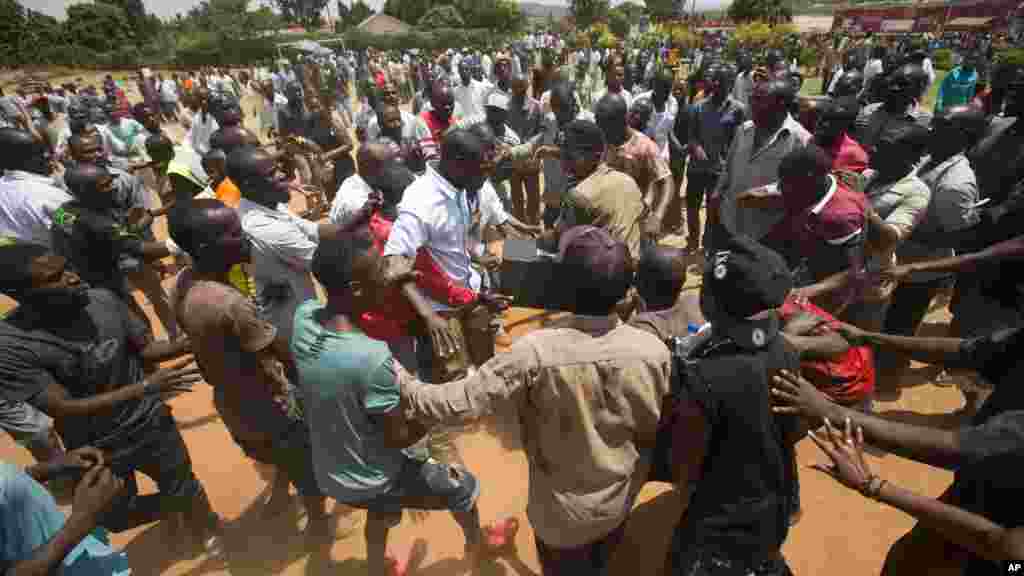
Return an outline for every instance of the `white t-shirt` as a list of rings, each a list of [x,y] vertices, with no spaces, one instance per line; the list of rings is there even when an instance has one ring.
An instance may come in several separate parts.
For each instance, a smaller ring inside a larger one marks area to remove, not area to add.
[[[51,177],[20,171],[12,171],[5,173],[0,179],[0,235],[14,238],[23,241],[51,247],[51,227],[53,215],[63,204],[72,200],[71,196],[65,191],[57,187]]]

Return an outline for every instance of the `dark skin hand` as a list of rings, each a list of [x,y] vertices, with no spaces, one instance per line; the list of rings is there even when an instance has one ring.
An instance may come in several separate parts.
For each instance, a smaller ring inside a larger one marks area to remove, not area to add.
[[[954,469],[961,461],[959,433],[952,431],[909,425],[842,407],[832,402],[808,381],[799,375],[784,371],[773,378],[773,387],[771,391],[774,403],[773,411],[780,414],[797,414],[816,424],[826,419],[835,422],[843,422],[848,420],[856,427],[862,428],[870,443],[899,456],[941,468]]]
[[[872,486],[877,486],[876,499],[908,514],[919,520],[920,525],[934,531],[951,543],[993,562],[1024,561],[1024,528],[1005,528],[980,515],[972,513],[943,501],[925,497],[888,482],[876,478],[863,455],[864,429],[854,425],[846,419],[841,433],[833,427],[830,420],[825,421],[827,438],[823,439],[811,433],[812,440],[831,459],[832,465],[816,465],[812,468],[826,473],[848,488],[859,491],[867,497]]]

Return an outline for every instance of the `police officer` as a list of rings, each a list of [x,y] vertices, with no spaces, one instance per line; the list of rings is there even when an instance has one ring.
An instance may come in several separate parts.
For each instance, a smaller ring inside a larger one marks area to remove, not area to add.
[[[676,482],[693,490],[689,507],[675,530],[666,573],[699,576],[743,574],[771,576],[792,574],[780,552],[797,504],[798,491],[793,446],[799,436],[797,421],[772,414],[769,393],[773,376],[783,369],[799,370],[798,354],[780,336],[778,309],[792,289],[792,276],[781,256],[749,238],[716,231],[716,244],[706,272],[701,297],[703,312],[711,323],[711,336],[686,358],[674,352],[674,377],[678,383],[673,434],[672,460]]]

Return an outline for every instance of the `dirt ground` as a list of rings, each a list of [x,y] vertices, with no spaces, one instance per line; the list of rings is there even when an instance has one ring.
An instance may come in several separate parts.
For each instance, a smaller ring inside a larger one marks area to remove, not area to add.
[[[190,393],[169,402],[189,449],[195,472],[205,486],[214,508],[225,519],[226,564],[199,558],[183,560],[170,554],[164,529],[159,523],[113,536],[114,544],[126,549],[136,575],[191,576],[230,574],[240,576],[272,574],[349,576],[365,574],[364,513],[335,506],[336,539],[328,561],[308,558],[298,532],[303,522],[297,496],[294,514],[268,521],[260,517],[261,506],[269,494],[270,471],[246,459],[230,437],[213,407],[211,389],[202,383]],[[867,500],[806,466],[825,459],[808,439],[798,446],[804,516],[791,531],[783,552],[797,575],[859,576],[878,573],[890,545],[914,524],[905,514]],[[531,530],[525,516],[528,477],[515,414],[500,414],[458,434],[456,442],[468,467],[480,478],[482,488],[479,506],[484,523],[514,514],[522,521],[515,555],[486,567],[485,575],[528,575],[540,573]],[[667,485],[652,483],[645,488],[630,519],[623,544],[614,557],[612,575],[644,576],[661,574],[671,530],[684,508],[680,496]],[[439,576],[467,574],[461,532],[447,513],[407,514],[401,526],[392,531],[391,548],[418,551],[421,559],[412,575]],[[954,426],[960,421],[953,413],[963,404],[956,389],[932,385],[937,370],[915,366],[903,381],[899,396],[875,403],[878,413],[915,423],[938,426]],[[952,474],[890,456],[868,456],[875,471],[891,482],[934,498],[951,482]],[[514,338],[542,326],[551,316],[539,310],[513,309],[506,315],[506,325]],[[0,439],[0,459],[26,465],[32,458],[4,435]],[[922,330],[932,334],[943,334],[949,317],[943,303],[931,312]],[[698,262],[693,262],[688,290],[698,290]],[[155,325],[160,325],[150,306],[139,296]],[[166,233],[162,220],[157,222],[158,237]],[[154,489],[148,479],[142,480],[143,491]],[[171,130],[173,136],[181,136],[181,130]]]

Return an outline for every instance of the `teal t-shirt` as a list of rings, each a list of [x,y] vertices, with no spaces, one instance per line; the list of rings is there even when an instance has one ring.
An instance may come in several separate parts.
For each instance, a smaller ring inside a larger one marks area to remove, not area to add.
[[[342,333],[327,329],[315,319],[324,306],[315,300],[308,300],[296,310],[291,346],[297,369],[304,402],[304,414],[311,432],[314,466],[319,485],[326,495],[343,502],[357,502],[370,499],[391,489],[406,459],[402,451],[386,445],[371,416],[386,413],[398,407],[400,394],[392,356],[386,343],[372,339],[358,331]]]
[[[36,549],[44,545],[60,531],[66,521],[49,492],[40,484],[14,465],[5,462],[0,464],[0,569],[29,558]],[[105,530],[98,528],[77,545],[65,558],[55,573],[60,576],[129,576],[131,572],[126,554],[111,547]]]

